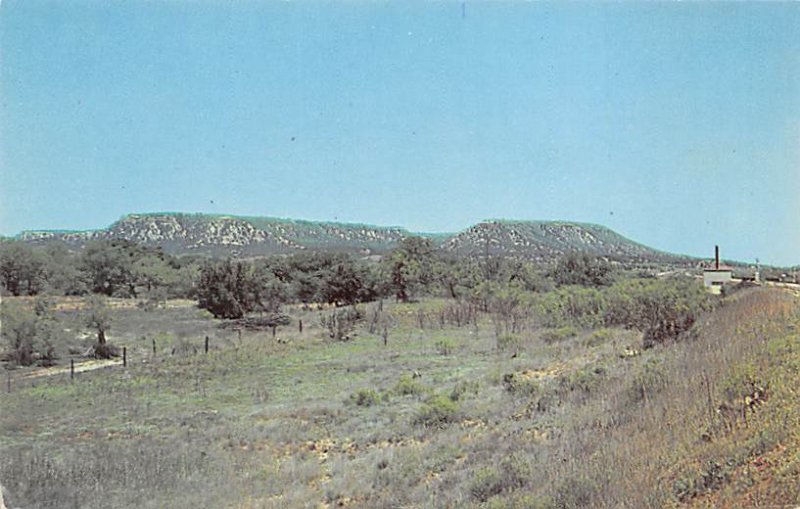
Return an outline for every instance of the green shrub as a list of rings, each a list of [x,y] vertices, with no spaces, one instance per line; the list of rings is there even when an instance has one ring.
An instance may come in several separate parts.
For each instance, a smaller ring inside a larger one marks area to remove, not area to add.
[[[8,350],[8,359],[13,363],[20,365],[31,365],[36,361],[45,366],[53,365],[57,357],[54,344],[54,340],[58,333],[57,323],[53,312],[53,304],[49,299],[38,297],[35,302],[32,311],[28,306],[15,302],[7,301],[0,303],[0,340],[0,350],[5,346]]]
[[[423,385],[410,375],[403,374],[394,388],[394,393],[402,396],[409,395],[415,395],[424,393],[426,390],[425,386]]]
[[[485,502],[490,498],[501,493],[513,491],[523,487],[532,474],[531,466],[523,456],[514,454],[503,459],[497,467],[489,466],[479,470],[470,485],[470,493],[472,497],[481,502]]]
[[[546,344],[553,344],[578,336],[578,331],[575,327],[569,326],[565,326],[557,329],[551,329],[543,332],[541,337]]]
[[[545,294],[536,296],[533,300],[534,313],[542,325],[549,327],[559,327],[574,324],[584,327],[595,327],[603,324],[605,309],[605,292],[596,289],[572,286],[568,286]]]
[[[598,483],[584,474],[580,473],[576,473],[571,475],[564,477],[557,486],[553,497],[554,507],[561,509],[582,509],[588,507],[592,507],[594,502],[596,502],[599,489]]]
[[[458,406],[453,400],[446,396],[439,394],[430,397],[419,410],[415,416],[414,423],[426,427],[442,427],[449,423],[454,422],[458,415]]]
[[[698,282],[687,279],[649,280],[641,279],[620,282],[607,289],[606,296],[605,324],[610,325],[619,325],[644,331],[644,347],[649,347],[676,339],[682,334],[690,329],[699,315],[713,306],[708,294]]]
[[[510,373],[503,375],[503,385],[506,391],[516,395],[528,397],[539,394],[541,390],[541,385],[537,379],[527,376],[527,372],[523,371],[524,372]]]
[[[599,387],[605,375],[605,368],[598,366],[593,367],[589,366],[560,377],[559,381],[562,388],[571,391],[578,391],[589,394],[596,391]]]
[[[489,498],[502,492],[501,476],[496,468],[490,466],[479,469],[470,485],[470,493],[472,497],[481,502],[486,502]]]
[[[379,404],[382,400],[381,395],[375,390],[368,388],[362,388],[350,396],[351,401],[358,406],[363,406],[367,407]]]
[[[459,381],[454,387],[449,396],[451,400],[455,401],[459,401],[463,399],[468,393],[472,393],[474,395],[478,394],[479,385],[479,381]]]

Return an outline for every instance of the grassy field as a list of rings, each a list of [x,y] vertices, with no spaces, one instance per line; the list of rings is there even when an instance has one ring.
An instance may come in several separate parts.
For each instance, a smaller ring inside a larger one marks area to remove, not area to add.
[[[128,366],[115,365],[78,373],[72,382],[65,370],[49,376],[28,370],[8,371],[0,400],[0,478],[12,506],[49,508],[152,507],[489,507],[493,508],[662,507],[760,507],[800,503],[800,324],[798,299],[787,291],[754,289],[737,293],[700,321],[685,342],[641,350],[641,332],[620,329],[540,328],[530,319],[508,331],[482,312],[462,321],[454,301],[430,300],[412,304],[361,305],[363,317],[350,341],[332,341],[320,320],[335,310],[288,309],[292,323],[271,333],[227,329],[188,302],[169,302],[169,307],[147,312],[124,301],[115,302],[109,341],[128,350]],[[92,340],[79,326],[80,301],[60,302],[59,319],[65,331],[59,346],[61,367]],[[211,351],[203,353],[207,335]]]

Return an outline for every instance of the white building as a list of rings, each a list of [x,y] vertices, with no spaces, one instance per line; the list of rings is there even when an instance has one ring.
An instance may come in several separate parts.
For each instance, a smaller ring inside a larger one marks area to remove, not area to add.
[[[732,282],[733,276],[732,268],[723,266],[720,265],[719,254],[719,247],[715,245],[715,259],[712,265],[703,270],[703,282],[705,287],[713,294],[720,294],[724,284]]]

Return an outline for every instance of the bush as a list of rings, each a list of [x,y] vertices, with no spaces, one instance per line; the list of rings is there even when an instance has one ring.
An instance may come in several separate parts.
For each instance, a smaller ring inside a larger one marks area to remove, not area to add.
[[[569,253],[557,261],[556,266],[550,275],[559,286],[563,285],[602,286],[609,285],[613,280],[614,275],[610,264],[604,259],[586,254]]]
[[[481,502],[485,502],[490,498],[501,493],[515,490],[523,487],[532,473],[531,466],[523,456],[514,454],[503,459],[498,467],[485,467],[478,471],[470,486],[470,495]]]
[[[452,401],[459,401],[463,399],[468,393],[477,394],[479,387],[479,383],[476,381],[458,381],[454,387],[449,396]]]
[[[527,371],[505,374],[503,377],[503,385],[506,391],[516,395],[525,396],[533,396],[537,394],[541,391],[541,385],[536,379],[529,376]]]
[[[440,428],[456,420],[458,413],[458,406],[453,400],[446,396],[439,394],[430,397],[420,409],[416,415],[413,423],[429,428],[433,427]]]
[[[569,326],[565,326],[557,329],[551,329],[543,332],[541,337],[546,344],[553,344],[578,336],[578,331],[575,327]]]
[[[559,327],[571,325],[577,325],[583,327],[595,327],[603,324],[605,311],[605,292],[592,288],[587,288],[575,286],[567,286],[546,294],[538,296],[533,300],[534,312],[542,325],[549,327]]]
[[[616,284],[607,291],[607,299],[605,321],[606,325],[619,325],[644,331],[644,347],[647,348],[676,339],[691,328],[698,316],[712,307],[712,301],[700,284],[692,280],[672,279],[670,280],[633,280]]]
[[[275,297],[282,292],[281,287],[269,274],[256,272],[252,264],[241,261],[233,261],[229,259],[222,261],[209,261],[202,267],[197,288],[198,302],[199,308],[208,309],[216,318],[232,319],[241,318],[250,312],[260,310],[277,311]]]
[[[596,391],[600,385],[605,375],[605,369],[599,365],[595,367],[587,367],[576,371],[566,376],[561,376],[560,381],[561,387],[569,391],[580,391],[587,394]]]
[[[0,336],[8,349],[7,357],[14,364],[25,366],[30,365],[37,361],[42,365],[51,366],[57,358],[53,340],[56,334],[56,323],[52,313],[52,301],[38,297],[34,303],[33,310],[26,306],[15,302],[2,302],[0,310],[0,322],[2,326],[0,330]]]
[[[578,326],[582,327],[617,326],[640,330],[645,333],[645,348],[673,340],[691,328],[697,318],[702,312],[711,309],[712,302],[709,296],[698,282],[688,279],[657,280],[653,279],[637,279],[621,281],[601,290],[574,286],[568,286],[534,298],[534,311],[542,325],[549,327]]]
[[[402,396],[409,395],[417,395],[426,392],[426,388],[409,374],[403,374],[394,388],[395,393]]]
[[[380,403],[382,399],[381,395],[375,390],[367,388],[362,388],[350,396],[350,400],[358,406],[369,407]]]

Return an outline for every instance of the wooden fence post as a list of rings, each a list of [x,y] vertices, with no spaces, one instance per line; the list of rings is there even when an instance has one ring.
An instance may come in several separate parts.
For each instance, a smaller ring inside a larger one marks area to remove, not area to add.
[[[301,318],[299,321],[299,333],[302,334],[303,330],[303,323]]]
[[[126,347],[123,347],[123,367],[125,367],[127,366],[127,362]]]
[[[205,336],[205,353],[207,354],[209,350],[209,337],[207,336]]]
[[[74,359],[70,359],[70,381],[72,382],[74,379]]]
[[[155,338],[152,338],[152,348],[153,354],[155,357],[157,353],[157,349],[156,342]]]

